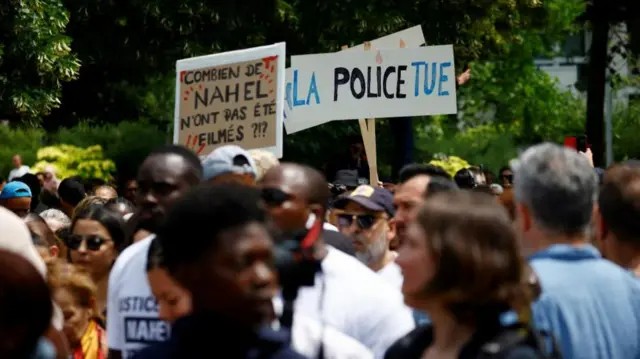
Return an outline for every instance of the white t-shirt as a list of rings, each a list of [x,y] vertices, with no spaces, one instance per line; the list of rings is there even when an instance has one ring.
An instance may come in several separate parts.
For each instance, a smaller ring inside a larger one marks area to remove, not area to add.
[[[146,273],[146,265],[149,247],[154,236],[152,235],[130,246],[119,255],[110,273],[108,292],[107,317],[107,340],[109,349],[122,351],[122,358],[130,358],[137,351],[151,344],[166,341],[170,336],[170,328],[169,324],[158,319],[158,305],[149,285]]]
[[[20,166],[22,167],[12,169],[9,174],[7,181],[12,181],[13,179],[21,177],[26,174],[30,172],[30,168],[25,165]]]
[[[415,325],[411,310],[405,306],[401,292],[386,282],[379,276],[354,258],[327,245],[328,253],[322,264],[322,272],[317,275],[314,287],[301,287],[295,305],[295,311],[327,325],[355,339],[373,351],[374,357],[379,359],[384,357],[385,351],[398,339],[414,329]]]
[[[403,281],[403,276],[400,269],[399,265],[392,261],[386,265],[376,273],[388,283],[401,290]]]
[[[320,342],[323,347],[324,358],[329,359],[373,359],[373,352],[356,340],[327,325],[323,325],[316,320],[310,318],[302,314],[296,312],[294,314],[291,333],[291,348],[297,352],[309,358],[317,358],[320,348]],[[279,316],[282,314],[283,304],[281,297],[275,297],[273,300],[275,314]],[[277,320],[272,324],[273,330],[280,330],[280,325]]]

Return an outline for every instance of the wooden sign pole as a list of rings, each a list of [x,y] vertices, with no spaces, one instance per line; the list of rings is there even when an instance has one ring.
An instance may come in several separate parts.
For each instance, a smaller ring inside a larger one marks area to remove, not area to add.
[[[378,182],[377,163],[376,143],[375,132],[375,119],[358,119],[359,124],[369,167],[369,182],[371,186],[377,186]],[[368,41],[364,43],[364,50],[369,51],[372,45]],[[342,48],[343,49],[349,48],[345,44]]]

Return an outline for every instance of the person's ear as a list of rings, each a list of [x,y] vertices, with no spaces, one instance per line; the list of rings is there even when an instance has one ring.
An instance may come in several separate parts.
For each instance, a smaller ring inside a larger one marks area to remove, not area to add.
[[[516,203],[516,215],[520,230],[524,233],[528,232],[532,228],[533,224],[533,220],[532,215],[528,207],[521,203]]]
[[[49,247],[49,251],[50,255],[54,258],[57,258],[59,254],[59,249],[57,245],[54,245]]]

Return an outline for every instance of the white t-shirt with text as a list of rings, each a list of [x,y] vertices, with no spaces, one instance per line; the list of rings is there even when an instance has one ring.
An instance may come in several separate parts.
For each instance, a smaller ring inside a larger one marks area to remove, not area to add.
[[[414,329],[415,325],[411,310],[405,306],[401,292],[354,258],[327,245],[328,253],[322,263],[322,272],[317,274],[314,286],[300,288],[295,305],[295,312],[304,315],[329,326],[355,339],[373,351],[374,357],[378,359],[383,358],[386,350],[398,339]]]
[[[108,292],[107,315],[107,340],[109,349],[121,351],[123,359],[131,358],[134,353],[149,345],[165,341],[170,337],[170,325],[158,318],[158,303],[153,295],[147,279],[146,270],[148,251],[154,236],[152,235],[130,246],[119,255],[110,273]]]

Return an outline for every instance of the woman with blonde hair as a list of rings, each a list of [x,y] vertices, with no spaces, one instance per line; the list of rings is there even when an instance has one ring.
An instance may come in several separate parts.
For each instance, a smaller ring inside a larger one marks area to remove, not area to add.
[[[73,359],[103,359],[107,358],[108,347],[106,341],[106,333],[104,327],[104,319],[100,314],[97,308],[97,288],[90,277],[69,264],[59,264],[56,274],[53,293],[54,299],[63,311],[65,321],[63,330],[71,349]]]

